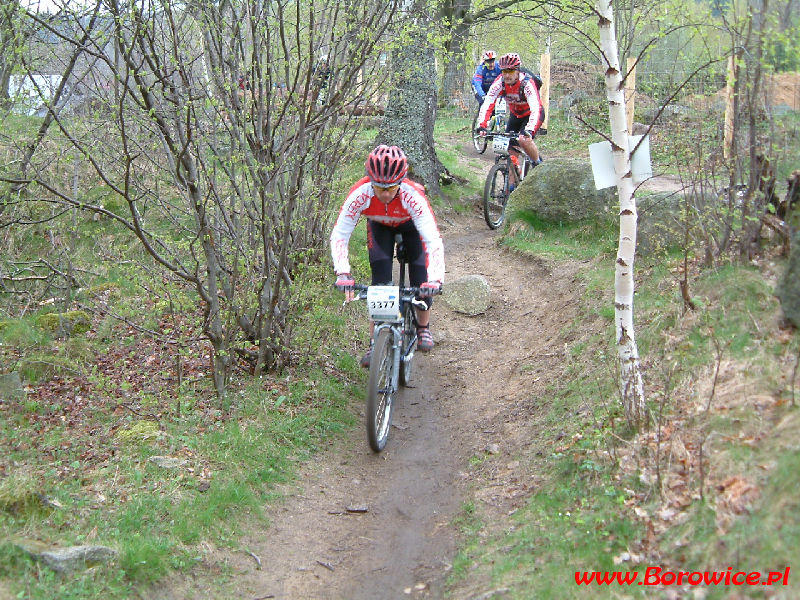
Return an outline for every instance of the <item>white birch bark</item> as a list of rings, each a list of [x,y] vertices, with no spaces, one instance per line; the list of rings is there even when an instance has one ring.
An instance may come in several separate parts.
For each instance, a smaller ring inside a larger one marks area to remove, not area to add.
[[[636,426],[646,422],[644,388],[633,325],[634,265],[636,237],[637,216],[629,148],[623,77],[620,69],[617,45],[614,31],[613,8],[611,0],[598,0],[596,6],[599,17],[600,44],[605,62],[605,79],[611,128],[612,149],[620,210],[620,229],[615,278],[615,311],[616,339],[620,369],[620,394],[627,419]]]

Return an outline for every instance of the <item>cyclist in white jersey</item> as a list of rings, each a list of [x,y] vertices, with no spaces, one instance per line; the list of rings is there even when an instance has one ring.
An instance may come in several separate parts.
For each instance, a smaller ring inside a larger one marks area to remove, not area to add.
[[[401,234],[408,254],[409,279],[412,286],[420,287],[429,310],[417,310],[418,332],[418,350],[429,351],[435,344],[429,326],[432,295],[441,289],[445,274],[443,244],[433,212],[421,186],[407,178],[408,162],[400,147],[380,145],[369,154],[365,163],[366,175],[353,186],[345,200],[330,237],[331,251],[337,279],[336,285],[345,292],[348,301],[355,297],[352,288],[354,284],[349,261],[349,239],[361,215],[367,218],[367,240],[373,285],[386,284],[392,280],[393,255],[395,234]],[[362,366],[369,367],[371,347],[360,362]]]

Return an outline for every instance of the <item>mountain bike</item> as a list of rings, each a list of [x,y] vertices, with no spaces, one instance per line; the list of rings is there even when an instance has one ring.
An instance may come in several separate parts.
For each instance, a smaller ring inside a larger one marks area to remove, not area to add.
[[[472,125],[472,132],[473,144],[476,150],[479,154],[483,154],[487,147],[488,140],[493,135],[504,131],[506,126],[507,112],[507,106],[504,98],[499,98],[496,103],[494,113],[489,122],[488,132],[486,136],[481,136],[477,134],[477,129],[480,124],[478,120],[480,113],[480,106],[476,113]]]
[[[357,293],[354,299],[365,299],[371,320],[375,322],[372,353],[370,363],[366,409],[366,425],[368,442],[374,452],[382,452],[387,442],[394,408],[400,386],[408,386],[411,380],[413,361],[417,345],[417,321],[415,307],[426,310],[428,305],[417,297],[421,290],[417,287],[405,287],[407,254],[400,234],[395,237],[397,259],[400,265],[399,285],[369,285],[357,284],[352,287]]]
[[[517,186],[535,166],[524,151],[518,148],[518,152],[524,159],[521,164],[514,160],[517,157],[511,155],[510,148],[517,147],[518,133],[495,133],[492,137],[492,147],[496,155],[495,163],[488,173],[485,184],[483,203],[484,218],[490,229],[497,229],[503,223],[507,204],[511,191],[510,169],[515,167],[517,174]]]

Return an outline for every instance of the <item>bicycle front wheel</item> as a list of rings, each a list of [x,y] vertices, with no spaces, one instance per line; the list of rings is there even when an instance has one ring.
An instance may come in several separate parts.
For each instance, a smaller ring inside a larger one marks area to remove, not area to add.
[[[510,192],[509,187],[508,167],[506,163],[501,162],[494,165],[488,174],[485,185],[483,204],[485,220],[490,229],[496,229],[503,223],[506,206]]]
[[[400,375],[399,379],[402,386],[407,386],[411,383],[413,361],[417,343],[416,327],[414,320],[413,307],[407,302],[404,308],[401,357],[400,366]]]
[[[479,135],[476,131],[479,124],[478,119],[480,111],[475,115],[473,120],[472,125],[471,133],[474,147],[476,151],[480,154],[484,153],[487,147],[487,137]]]
[[[373,347],[368,384],[368,393],[366,411],[366,425],[369,444],[374,452],[379,452],[385,447],[388,437],[396,392],[392,383],[393,359],[393,332],[387,328],[380,330]]]

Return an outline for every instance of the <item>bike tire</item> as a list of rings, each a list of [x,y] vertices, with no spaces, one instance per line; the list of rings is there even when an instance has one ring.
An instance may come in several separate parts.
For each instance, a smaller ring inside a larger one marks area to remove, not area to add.
[[[478,121],[480,110],[475,116],[472,123],[471,136],[472,134],[473,145],[475,149],[479,154],[483,154],[487,147],[487,137],[479,135],[476,131],[479,124]]]
[[[389,328],[380,330],[373,347],[368,384],[368,390],[366,412],[366,426],[369,445],[374,452],[381,452],[387,443],[396,393],[392,383],[393,357],[393,333]]]
[[[494,165],[487,176],[485,185],[483,202],[484,216],[486,222],[490,229],[496,229],[501,226],[504,220],[505,212],[506,207],[510,193],[509,188],[508,166],[505,162],[501,162]]]
[[[406,386],[410,385],[413,369],[413,361],[416,349],[417,341],[416,328],[414,320],[413,308],[410,304],[406,304],[404,311],[401,357],[400,366],[400,375],[399,380],[401,385]]]

